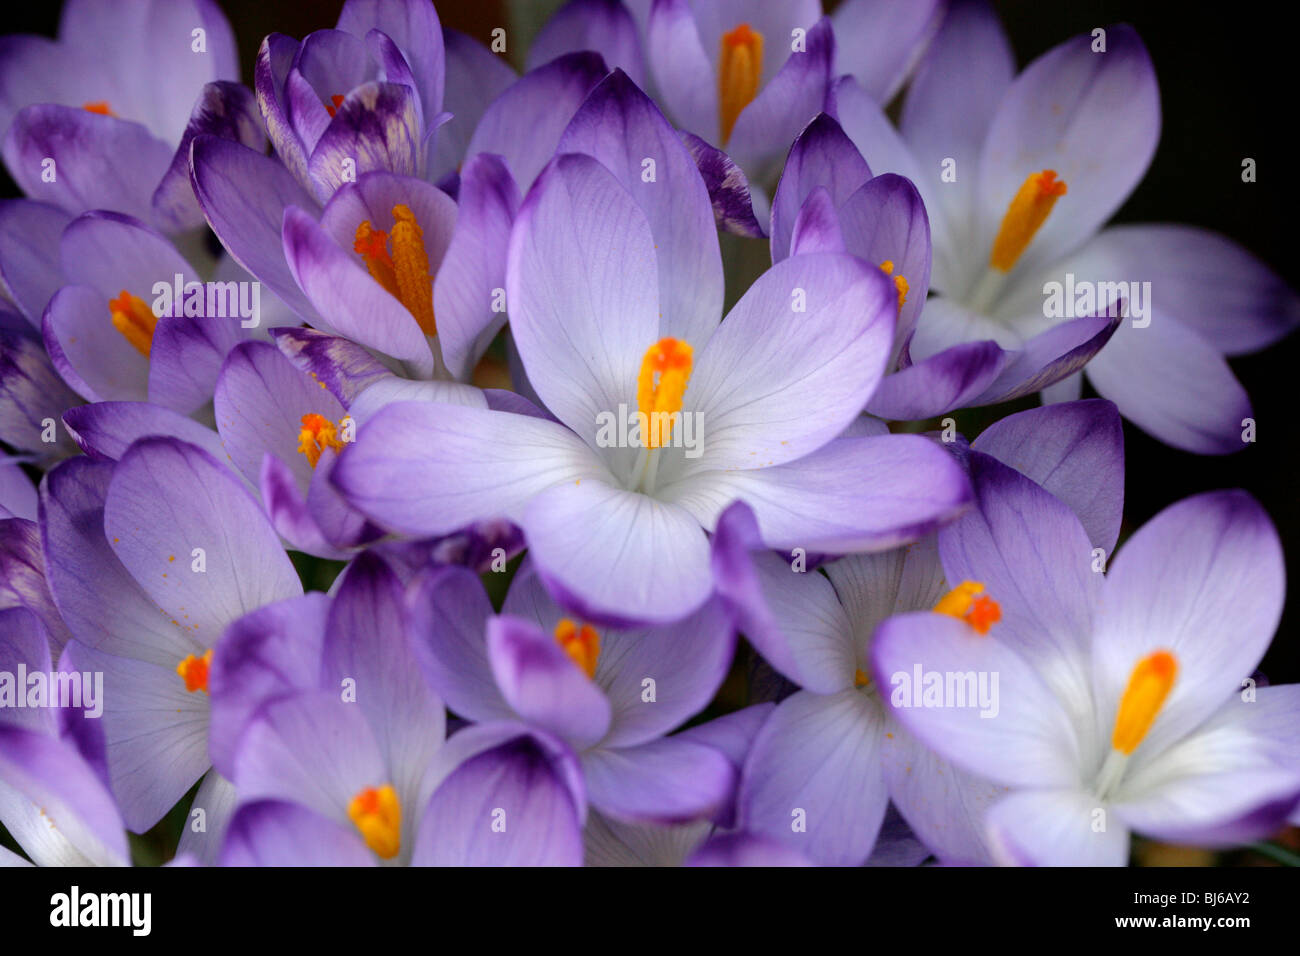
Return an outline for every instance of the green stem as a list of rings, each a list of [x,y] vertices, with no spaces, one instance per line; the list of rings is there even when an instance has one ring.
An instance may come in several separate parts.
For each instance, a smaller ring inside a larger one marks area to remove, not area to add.
[[[1294,867],[1300,867],[1300,856],[1274,844],[1265,842],[1260,842],[1247,845],[1250,849],[1285,866]]]

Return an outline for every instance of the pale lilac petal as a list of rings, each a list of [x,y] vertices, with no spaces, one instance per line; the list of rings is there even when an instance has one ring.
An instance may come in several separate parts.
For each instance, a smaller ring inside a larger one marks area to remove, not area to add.
[[[730,761],[717,750],[694,742],[668,737],[633,748],[591,750],[581,756],[591,804],[610,817],[627,822],[675,823],[712,815],[729,799],[735,785],[736,771]]]
[[[518,521],[532,496],[558,483],[597,480],[609,474],[591,450],[563,426],[543,419],[488,410],[420,402],[403,402],[383,408],[359,430],[357,441],[343,452],[330,477],[351,503],[380,523],[414,535],[450,534],[477,520],[504,516]]]
[[[584,155],[564,155],[550,165],[522,205],[511,237],[507,282],[511,329],[529,378],[548,409],[595,448],[599,414],[636,401],[636,382],[645,352],[659,339],[658,271],[653,234],[645,214],[611,172],[594,159]],[[623,454],[630,469],[634,454]]]
[[[1013,865],[1058,866],[1125,866],[1128,860],[1129,832],[1121,820],[1106,818],[1098,800],[1080,790],[1062,788],[1023,791],[1009,795],[992,808],[988,817],[991,841],[999,858]]]
[[[781,703],[764,724],[745,763],[738,799],[740,828],[766,836],[820,863],[831,865],[859,865],[868,857],[876,840],[888,800],[879,760],[884,727],[882,711],[863,693],[851,688],[829,696],[800,691]]]
[[[26,200],[7,200],[0,203],[0,289],[18,308],[34,328],[39,328],[41,316],[50,298],[65,281],[61,271],[58,253],[60,236],[71,220],[69,214],[53,206]]]
[[[835,10],[833,21],[839,43],[834,72],[852,74],[872,96],[882,103],[888,102],[901,86],[915,62],[938,27],[945,12],[945,4],[932,0],[848,0]]]
[[[964,621],[938,613],[918,612],[889,617],[877,630],[871,644],[871,676],[882,701],[888,701],[893,717],[925,745],[971,772],[1009,786],[1072,786],[1077,783],[1080,758],[1077,736],[1056,694],[1033,669],[998,633],[997,624],[988,635],[980,635]],[[944,698],[946,675],[969,675],[977,681],[972,695],[965,695],[971,680],[962,680],[962,698]],[[927,706],[925,692],[928,681],[939,696]],[[985,701],[979,701],[978,679],[985,680]]]
[[[1196,331],[1183,325],[1174,315],[1153,306],[1148,327],[1137,328],[1122,319],[1110,343],[1088,363],[1086,375],[1099,394],[1117,403],[1123,416],[1168,445],[1200,454],[1227,454],[1244,449],[1243,430],[1252,415],[1250,399],[1217,349]]]
[[[711,141],[717,140],[720,124],[716,76],[711,56],[704,46],[688,0],[654,0],[647,24],[646,44],[656,86],[667,112],[677,126]]]
[[[533,498],[520,521],[530,546],[530,552],[545,583],[562,605],[594,622],[617,626],[639,623],[669,623],[690,614],[706,600],[712,589],[707,541],[696,519],[678,506],[595,479],[558,484]]]
[[[192,634],[195,640],[213,646],[228,623],[265,603],[302,593],[301,582],[257,503],[233,474],[200,449],[171,438],[146,438],[133,445],[116,467],[104,505],[104,528],[115,553],[152,599]],[[201,547],[205,570],[200,574],[191,569]]]
[[[715,224],[704,183],[691,156],[653,102],[618,69],[591,91],[558,143],[557,152],[585,153],[597,159],[624,185],[645,214],[653,239],[659,286],[660,334],[702,344],[717,325],[723,306],[723,274]],[[653,161],[653,179],[647,183],[646,159]]]

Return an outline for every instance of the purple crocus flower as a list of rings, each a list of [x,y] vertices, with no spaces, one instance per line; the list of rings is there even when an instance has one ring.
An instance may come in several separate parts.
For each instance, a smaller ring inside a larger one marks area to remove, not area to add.
[[[41,866],[129,865],[130,858],[123,821],[110,790],[103,760],[103,736],[96,719],[84,713],[96,703],[83,698],[82,691],[95,692],[81,680],[80,662],[66,653],[57,672],[52,665],[49,636],[38,617],[22,607],[0,611],[0,671],[9,687],[0,686],[0,821],[32,861]],[[76,696],[67,698],[68,707],[59,706],[57,683],[66,680],[69,695],[75,687]],[[7,852],[0,855],[0,865],[22,865],[25,861]]]
[[[375,406],[398,395],[482,404],[482,396],[444,384],[450,380],[465,381],[504,321],[504,248],[520,197],[554,152],[557,140],[575,111],[606,71],[598,55],[583,53],[558,58],[512,83],[487,104],[464,92],[468,111],[455,141],[466,158],[455,184],[461,207],[386,150],[371,149],[369,162],[346,181],[336,176],[327,189],[307,189],[284,165],[216,137],[197,140],[193,154],[193,185],[211,225],[228,250],[317,330],[286,330],[278,334],[280,346],[295,363],[324,382],[346,406],[366,387]],[[461,56],[465,68],[481,69],[477,55]],[[375,135],[387,135],[392,123],[375,121]],[[472,137],[463,128],[476,113],[480,113]],[[379,361],[349,343],[359,344],[378,356]],[[394,377],[428,383],[416,387]]]
[[[953,7],[917,72],[896,133],[870,95],[852,77],[838,81],[827,101],[831,112],[877,173],[894,172],[910,178],[925,201],[935,243],[931,287],[941,295],[929,301],[908,349],[917,364],[955,344],[992,340],[1007,348],[1029,347],[1047,332],[1070,327],[1061,317],[1125,312],[1111,343],[1086,365],[1088,380],[1135,424],[1169,444],[1202,454],[1239,451],[1250,402],[1223,359],[1274,343],[1300,323],[1300,301],[1274,273],[1234,243],[1206,230],[1168,225],[1102,226],[1139,183],[1154,154],[1160,128],[1159,95],[1151,59],[1136,32],[1124,24],[1068,40],[1037,59],[1016,77],[1008,40],[986,3],[958,2]],[[1079,396],[1077,374],[1046,391],[1049,400]]]
[[[213,649],[228,624],[261,605],[303,592],[301,583],[257,502],[231,471],[198,447],[167,437],[136,441],[116,463],[76,458],[50,471],[41,487],[41,527],[50,591],[77,645],[81,666],[104,673],[105,692],[104,729],[109,774],[129,830],[143,833],[168,811],[210,767],[208,676]],[[187,830],[184,847],[207,859],[214,848],[204,844],[221,831],[220,809],[229,803],[229,784],[217,774],[208,774],[195,804],[208,812],[206,833]]]
[[[36,489],[18,462],[12,461],[0,461],[0,520],[11,518],[20,518],[34,521],[37,516],[37,504]]]
[[[681,146],[656,113],[626,124],[627,111],[612,110],[587,135],[605,161],[581,154],[561,154],[543,173],[522,206],[511,237],[507,284],[513,335],[531,386],[556,419],[484,409],[398,402],[373,415],[335,467],[334,480],[352,503],[385,527],[413,535],[439,534],[488,517],[505,516],[523,528],[538,571],[572,611],[599,623],[666,622],[684,617],[702,605],[713,588],[705,534],[734,497],[750,499],[770,543],[843,552],[893,546],[957,512],[967,501],[964,480],[948,455],[916,436],[839,437],[871,396],[888,358],[896,303],[894,287],[878,269],[844,254],[805,255],[778,264],[761,277],[719,325],[720,301],[698,296],[694,276],[716,277],[717,239],[699,174],[682,166]],[[670,431],[641,440],[618,424],[640,414],[668,416]]]
[[[485,594],[473,575],[457,567],[428,571],[412,586],[412,627],[418,657],[428,678],[454,713],[476,722],[521,721],[565,741],[581,765],[588,800],[606,816],[633,822],[678,822],[712,814],[726,807],[733,791],[736,769],[721,748],[685,735],[663,736],[705,707],[726,675],[734,647],[734,627],[719,602],[711,601],[685,619],[663,627],[605,630],[571,617],[555,603],[532,568],[526,563],[516,575],[500,616],[493,616]]]
[[[748,513],[738,504],[724,516],[717,556],[728,567],[726,595],[741,612],[744,633],[772,666],[801,689],[783,700],[759,733],[745,765],[738,802],[741,827],[777,840],[824,864],[859,865],[871,852],[890,800],[919,837],[941,860],[983,864],[992,858],[984,836],[984,812],[1004,791],[998,786],[929,751],[898,722],[884,702],[888,687],[869,678],[873,631],[890,615],[939,608],[959,616],[981,610],[995,618],[993,605],[980,605],[961,578],[946,577],[937,557],[949,529],[911,546],[880,554],[848,556],[823,565],[825,573],[795,573],[788,556],[764,550],[746,556],[746,545],[756,541]],[[1008,417],[987,430],[974,443],[975,454],[998,455],[1074,508],[1107,550],[1118,533],[1122,499],[1123,456],[1120,418],[1110,402],[1088,401],[1039,408]],[[987,630],[990,619],[975,621]]]
[[[993,338],[952,345],[913,363],[910,346],[929,316],[927,300],[931,270],[931,232],[925,207],[913,182],[890,172],[874,178],[866,162],[835,120],[821,113],[800,135],[793,146],[773,202],[771,236],[773,262],[804,251],[844,250],[880,267],[897,287],[899,306],[894,353],[885,376],[866,410],[884,419],[911,420],[930,418],[957,408],[1008,401],[1050,386],[1081,368],[1110,338],[1120,320],[1099,313],[1070,320],[1036,334],[1018,348],[1003,348]]]
[[[942,613],[901,614],[882,623],[872,643],[871,675],[899,722],[935,753],[1012,791],[991,807],[987,817],[990,841],[1003,862],[1055,865],[1125,865],[1131,831],[1171,843],[1223,846],[1261,838],[1282,824],[1300,796],[1300,758],[1293,729],[1300,714],[1300,686],[1256,687],[1251,677],[1278,623],[1284,594],[1284,563],[1275,531],[1259,505],[1243,491],[1213,492],[1186,499],[1162,511],[1129,539],[1104,575],[1084,525],[1060,500],[987,454],[972,450],[969,463],[980,507],[944,530],[939,552],[947,579],[978,582],[1001,607],[1002,620],[985,635]],[[975,688],[992,689],[993,715],[964,692]]]
[[[214,759],[236,782],[241,802],[228,831],[220,860],[227,865],[411,865],[573,864],[581,861],[580,822],[585,806],[578,767],[561,742],[517,724],[495,723],[461,730],[444,745],[445,715],[441,701],[426,684],[408,642],[401,580],[381,558],[365,553],[350,565],[332,601],[313,594],[267,606],[236,623],[219,651],[213,668]]]
[[[234,37],[217,4],[211,0],[143,0],[129,4],[116,0],[69,0],[64,4],[57,42],[34,36],[8,36],[0,40],[0,133],[5,132],[2,153],[10,174],[27,195],[75,214],[98,208],[123,212],[171,233],[202,225],[202,216],[187,182],[189,146],[196,135],[218,135],[260,150],[266,145],[251,92],[237,82],[238,67]]]

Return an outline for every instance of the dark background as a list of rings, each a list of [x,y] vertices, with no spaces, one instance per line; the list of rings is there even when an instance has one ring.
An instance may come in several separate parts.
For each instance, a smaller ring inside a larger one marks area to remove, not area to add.
[[[1216,229],[1245,245],[1297,287],[1300,274],[1293,257],[1294,175],[1287,152],[1294,137],[1295,53],[1283,24],[1221,4],[1095,0],[1057,4],[1033,0],[1006,0],[996,3],[1021,65],[1072,35],[1120,21],[1134,23],[1151,51],[1161,89],[1163,128],[1158,150],[1148,175],[1116,217],[1117,221],[1184,222]],[[1294,437],[1289,399],[1299,384],[1300,338],[1294,337],[1262,353],[1234,360],[1231,365],[1251,396],[1258,425],[1257,442],[1228,457],[1195,456],[1166,447],[1127,424],[1126,535],[1171,502],[1204,490],[1243,487],[1260,500],[1276,522],[1286,547],[1290,593],[1279,635],[1262,668],[1273,683],[1300,681],[1300,645],[1295,636],[1300,617],[1300,510],[1292,471]],[[220,0],[239,38],[244,81],[248,83],[260,38],[272,30],[297,37],[335,23],[342,0]],[[442,22],[486,41],[493,27],[510,25],[501,0],[442,0],[436,4]],[[55,34],[59,3],[10,7],[6,12],[4,31]],[[1257,182],[1241,182],[1241,161],[1247,156],[1257,161]],[[0,172],[0,195],[16,195],[13,184]],[[1244,607],[1256,597],[1247,591],[1239,596]],[[523,51],[511,42],[512,59]]]

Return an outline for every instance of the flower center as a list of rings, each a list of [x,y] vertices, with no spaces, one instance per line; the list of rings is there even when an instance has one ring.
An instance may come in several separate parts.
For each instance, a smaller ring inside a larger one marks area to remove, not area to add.
[[[347,811],[349,817],[363,837],[367,845],[375,854],[383,859],[391,859],[397,855],[400,849],[401,809],[395,790],[390,783],[377,788],[368,787],[361,790],[349,803]]]
[[[1010,203],[992,247],[990,258],[990,267],[1005,273],[1012,269],[1047,218],[1057,200],[1067,192],[1066,182],[1057,179],[1054,170],[1044,170],[1028,176]]]
[[[330,447],[337,452],[343,449],[343,441],[338,438],[338,431],[332,423],[323,416],[315,413],[310,413],[302,416],[301,421],[303,426],[299,434],[298,451],[306,456],[311,467],[315,469],[323,452]],[[340,429],[345,429],[349,419],[346,417],[339,422]]]
[[[158,319],[144,300],[131,294],[126,290],[122,290],[118,298],[110,301],[109,306],[112,324],[123,336],[132,345],[146,358],[150,356],[152,339]]]
[[[666,336],[650,347],[644,355],[637,383],[637,401],[641,448],[632,473],[640,489],[650,495],[653,491],[658,465],[656,450],[668,443],[675,424],[680,420],[683,398],[693,367],[693,349],[687,342]]]
[[[898,308],[901,310],[905,302],[910,288],[909,284],[904,276],[900,274],[894,276],[894,264],[892,260],[885,260],[880,265],[880,269],[888,276],[892,277],[897,293]]]
[[[726,146],[739,115],[755,97],[758,91],[763,55],[763,36],[745,23],[722,35],[719,65],[719,110],[722,145]]]
[[[1112,746],[1097,776],[1095,790],[1099,797],[1104,798],[1112,792],[1122,778],[1125,767],[1131,755],[1142,743],[1160,712],[1177,678],[1178,665],[1176,657],[1168,650],[1158,650],[1137,661],[1118,706],[1112,736]]]
[[[992,626],[1001,619],[1000,605],[987,595],[985,587],[982,583],[965,581],[944,595],[934,606],[933,611],[964,620],[979,634],[987,634]]]
[[[361,256],[373,278],[410,311],[425,334],[431,336],[436,334],[432,290],[432,276],[420,226],[410,208],[402,203],[392,208],[395,223],[390,233],[375,229],[369,220],[361,221],[355,234],[354,251]]]
[[[208,693],[208,680],[213,651],[209,649],[200,657],[188,654],[178,665],[176,669],[177,674],[183,679],[187,692],[191,693],[201,690]]]
[[[1127,756],[1134,752],[1148,733],[1171,690],[1176,679],[1178,667],[1176,657],[1169,651],[1159,650],[1141,659],[1133,669],[1118,708],[1112,738],[1112,748]]]
[[[554,633],[556,641],[573,662],[590,678],[594,678],[600,651],[599,635],[591,625],[584,624],[580,627],[570,618],[562,618],[556,626]]]
[[[86,111],[102,115],[116,117],[117,115],[110,107],[108,101],[91,101],[83,104],[82,108]]]
[[[345,100],[345,96],[339,94],[331,95],[330,103],[324,104],[325,109],[331,118],[335,116],[337,111],[341,106]]]

